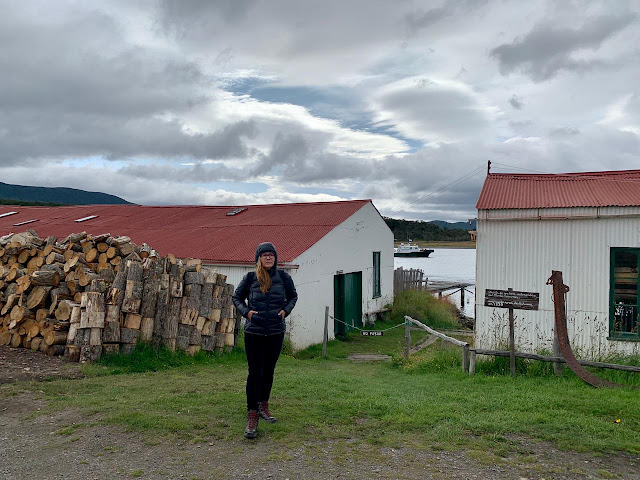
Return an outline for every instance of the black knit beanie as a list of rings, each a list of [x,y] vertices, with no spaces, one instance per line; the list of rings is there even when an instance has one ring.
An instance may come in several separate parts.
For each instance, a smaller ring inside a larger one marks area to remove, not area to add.
[[[263,242],[258,245],[255,256],[255,262],[257,263],[259,256],[263,254],[268,252],[272,252],[274,254],[276,261],[275,263],[277,263],[277,253],[275,248],[273,244],[269,242]]]

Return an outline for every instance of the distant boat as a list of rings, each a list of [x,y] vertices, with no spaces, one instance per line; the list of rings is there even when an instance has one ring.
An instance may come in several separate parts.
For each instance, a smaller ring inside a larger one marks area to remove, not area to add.
[[[401,243],[398,247],[394,248],[394,257],[427,257],[435,251],[431,249],[422,248],[415,244],[409,243]]]

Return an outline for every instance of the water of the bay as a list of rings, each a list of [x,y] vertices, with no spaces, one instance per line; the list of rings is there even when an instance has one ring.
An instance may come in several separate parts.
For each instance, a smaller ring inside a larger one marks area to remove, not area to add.
[[[394,264],[395,268],[402,267],[406,269],[412,268],[417,269],[421,269],[430,280],[438,280],[456,282],[473,283],[474,285],[467,288],[472,294],[466,293],[465,296],[464,314],[470,317],[474,317],[475,288],[475,267],[476,249],[434,248],[434,252],[428,258],[410,258],[394,257]],[[459,308],[460,306],[460,294],[456,293],[450,297]]]

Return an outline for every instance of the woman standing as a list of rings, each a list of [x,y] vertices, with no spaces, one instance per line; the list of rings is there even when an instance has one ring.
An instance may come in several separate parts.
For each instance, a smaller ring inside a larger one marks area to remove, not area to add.
[[[272,385],[275,367],[281,351],[285,332],[285,317],[290,314],[297,301],[297,295],[291,276],[284,271],[277,269],[277,253],[273,244],[266,242],[258,245],[255,257],[257,271],[247,273],[237,287],[233,296],[234,305],[246,319],[244,329],[244,341],[249,371],[246,386],[248,421],[244,434],[245,438],[256,438],[259,417],[270,423],[274,423],[277,419],[270,414],[268,403]]]

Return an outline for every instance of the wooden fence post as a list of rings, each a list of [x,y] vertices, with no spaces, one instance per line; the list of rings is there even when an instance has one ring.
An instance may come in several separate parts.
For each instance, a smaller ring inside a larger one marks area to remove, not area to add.
[[[405,360],[409,359],[410,346],[411,340],[411,335],[410,330],[411,322],[410,322],[405,319],[405,347],[404,354]]]
[[[325,359],[326,357],[327,346],[328,338],[328,324],[329,310],[329,306],[325,306],[324,327],[323,343],[322,352],[322,358]]]
[[[511,376],[515,376],[515,352],[514,329],[514,313],[513,308],[509,308],[509,339],[510,345],[509,343],[510,351],[510,372]],[[508,288],[508,291],[513,291],[513,288]]]
[[[466,345],[462,347],[462,369],[463,373],[465,373],[469,371],[469,345]]]
[[[553,350],[553,356],[557,357],[561,357],[563,356],[560,350],[555,327],[554,327]],[[554,362],[553,365],[553,369],[556,376],[562,376],[564,369],[564,365],[560,363]]]
[[[469,375],[473,375],[475,374],[476,360],[476,351],[474,350],[470,350],[469,372]]]

